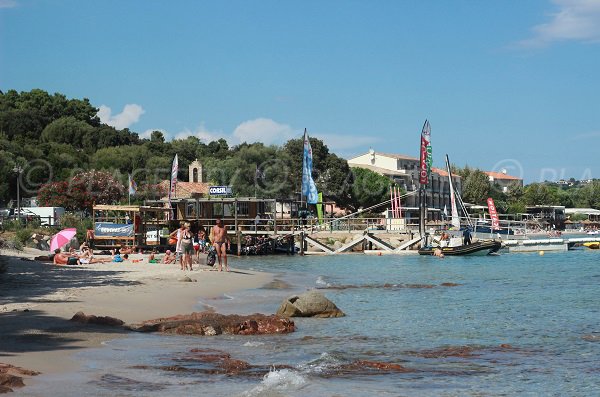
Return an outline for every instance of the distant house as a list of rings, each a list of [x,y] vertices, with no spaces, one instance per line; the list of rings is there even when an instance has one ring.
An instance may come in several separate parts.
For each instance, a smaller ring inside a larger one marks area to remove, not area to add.
[[[376,152],[370,149],[367,153],[348,159],[349,166],[367,169],[388,177],[398,184],[407,192],[413,192],[419,189],[419,159],[413,157],[400,154],[395,154]],[[437,168],[432,168],[431,178],[427,188],[427,205],[430,209],[430,213],[429,218],[435,220],[441,219],[441,211],[445,208],[450,209],[450,194],[448,177],[448,173],[444,170]],[[401,204],[405,207],[418,208],[418,195],[416,194],[406,198]],[[453,175],[453,183],[459,194],[462,190],[462,182],[459,176]]]
[[[515,183],[522,187],[523,187],[523,180],[520,178],[514,176],[508,175],[506,170],[504,168],[501,172],[487,171],[482,171],[487,175],[489,179],[490,183],[497,185],[500,187],[503,193],[507,193],[510,189],[510,186],[515,184]]]

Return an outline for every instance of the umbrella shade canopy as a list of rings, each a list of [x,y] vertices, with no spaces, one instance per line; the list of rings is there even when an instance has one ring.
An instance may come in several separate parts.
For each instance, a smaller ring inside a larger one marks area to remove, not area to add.
[[[76,235],[77,230],[74,228],[67,228],[69,229],[64,229],[58,233],[53,236],[50,242],[50,251],[52,252],[63,247],[65,245],[70,242],[72,238]]]

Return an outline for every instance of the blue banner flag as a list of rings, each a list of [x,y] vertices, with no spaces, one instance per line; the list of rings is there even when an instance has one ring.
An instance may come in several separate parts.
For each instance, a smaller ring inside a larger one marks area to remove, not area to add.
[[[302,175],[302,194],[306,196],[308,204],[316,204],[318,201],[318,193],[316,185],[312,177],[312,151],[308,136],[306,129],[305,128],[304,137],[303,164]]]

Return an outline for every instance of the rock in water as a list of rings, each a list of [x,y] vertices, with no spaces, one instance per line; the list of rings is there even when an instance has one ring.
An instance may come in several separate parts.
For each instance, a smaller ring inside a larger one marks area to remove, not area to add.
[[[345,315],[336,305],[315,289],[299,295],[295,295],[288,298],[282,303],[276,314],[285,317],[317,317],[322,318],[341,317]]]
[[[295,328],[293,321],[273,315],[254,314],[242,316],[240,315],[226,315],[209,312],[198,312],[189,314],[144,321],[143,323],[130,325],[128,328],[134,331],[143,332],[160,332],[174,334],[203,335],[207,336],[225,334],[247,335],[264,334],[280,334],[294,332]]]

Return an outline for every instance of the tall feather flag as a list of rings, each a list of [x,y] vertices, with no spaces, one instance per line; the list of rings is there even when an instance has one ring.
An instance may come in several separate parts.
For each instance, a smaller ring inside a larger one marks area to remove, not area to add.
[[[419,173],[419,180],[421,185],[427,185],[429,180],[432,164],[432,157],[431,134],[431,128],[427,119],[423,126],[421,136],[420,160]]]
[[[169,201],[176,196],[177,174],[178,176],[178,155],[176,154],[173,161],[172,166],[171,174],[171,178],[169,194]]]
[[[302,194],[306,196],[308,204],[316,204],[318,201],[318,193],[316,185],[312,177],[312,151],[307,132],[305,128],[304,135],[303,165],[302,174]]]
[[[171,176],[170,186],[168,198],[169,206],[169,208],[173,208],[171,203],[171,199],[176,197],[176,192],[177,179],[178,171],[178,155],[176,154],[173,161],[172,165]],[[174,213],[169,212],[170,215],[173,215],[173,219],[175,218]]]
[[[129,189],[128,190],[129,196],[132,196],[136,194],[137,190],[137,185],[133,178],[131,174],[128,174],[129,185]]]

